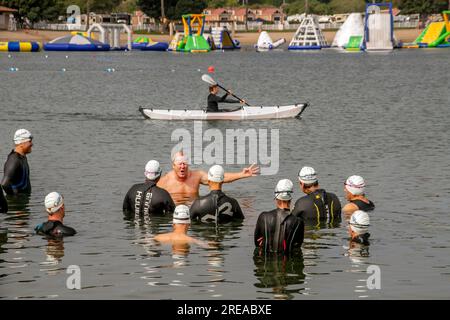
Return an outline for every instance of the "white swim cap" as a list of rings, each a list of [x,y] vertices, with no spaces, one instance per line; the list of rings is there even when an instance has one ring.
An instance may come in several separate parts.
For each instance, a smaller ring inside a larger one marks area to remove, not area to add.
[[[161,170],[159,162],[155,160],[152,160],[148,161],[145,167],[145,174],[146,178],[150,180],[154,180],[161,176],[162,170]]]
[[[300,181],[307,185],[316,183],[318,181],[317,176],[317,174],[314,168],[305,166],[300,171],[298,175],[299,181]]]
[[[173,216],[173,224],[189,224],[191,223],[190,218],[189,207],[188,207],[185,205],[178,205],[175,209]]]
[[[350,226],[350,227],[354,232],[358,234],[358,235],[363,234],[368,232],[368,228],[370,225],[370,221],[369,216],[366,212],[361,210],[356,210],[352,215],[349,222]]]
[[[14,137],[14,142],[16,145],[29,141],[31,141],[33,137],[29,131],[25,129],[20,129],[16,131]]]
[[[224,181],[224,170],[222,166],[218,165],[215,165],[211,167],[208,172],[208,180],[210,181],[219,183]]]
[[[348,178],[345,183],[345,187],[347,191],[354,195],[361,195],[365,193],[365,182],[363,178],[361,176],[353,175]]]
[[[46,211],[50,214],[52,214],[56,212],[63,206],[64,202],[63,197],[57,192],[50,192],[45,198],[45,205]]]
[[[288,201],[292,199],[293,188],[293,184],[291,180],[287,179],[281,179],[277,184],[275,190],[275,199],[281,200],[284,201]]]

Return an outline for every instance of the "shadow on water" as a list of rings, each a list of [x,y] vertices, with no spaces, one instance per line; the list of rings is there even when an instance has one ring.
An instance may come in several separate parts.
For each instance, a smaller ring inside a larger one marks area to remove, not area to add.
[[[292,256],[288,256],[272,254],[268,255],[260,254],[256,248],[253,257],[255,268],[254,273],[259,282],[254,284],[254,286],[260,289],[269,289],[267,290],[260,290],[258,291],[265,294],[264,298],[270,298],[286,300],[294,298],[296,294],[301,294],[305,289],[304,282],[305,284],[304,261],[301,251]]]

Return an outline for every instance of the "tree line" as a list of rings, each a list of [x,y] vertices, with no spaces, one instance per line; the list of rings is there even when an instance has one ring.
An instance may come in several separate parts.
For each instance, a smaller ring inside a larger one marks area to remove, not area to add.
[[[311,14],[328,15],[339,13],[364,12],[366,2],[373,2],[366,0],[244,0],[163,0],[164,6],[164,13],[161,9],[161,0],[0,0],[0,5],[17,9],[20,17],[26,18],[32,23],[42,21],[55,22],[60,15],[65,15],[68,5],[78,5],[83,13],[88,11],[99,13],[126,12],[131,13],[137,10],[141,10],[149,16],[160,20],[162,16],[169,20],[179,20],[182,14],[191,13],[200,13],[207,7],[217,8],[222,7],[235,7],[244,5],[249,7],[268,6],[283,7],[285,13],[289,15],[300,14],[306,11]],[[416,13],[427,14],[437,13],[450,8],[449,0],[391,0],[394,7],[398,7],[404,14]],[[376,0],[376,2],[387,2],[390,0]]]

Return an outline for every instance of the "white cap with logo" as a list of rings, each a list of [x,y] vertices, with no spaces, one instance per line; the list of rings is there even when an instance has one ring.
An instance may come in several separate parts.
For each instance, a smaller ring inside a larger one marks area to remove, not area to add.
[[[211,167],[208,172],[208,180],[210,181],[219,183],[224,181],[224,170],[222,166],[218,165],[215,165]]]
[[[29,131],[25,129],[20,129],[16,131],[14,135],[14,142],[16,145],[29,141],[31,141],[33,137]]]
[[[56,212],[63,206],[64,202],[63,197],[57,192],[50,192],[45,198],[45,206],[46,210],[50,215]]]
[[[348,178],[345,183],[345,187],[347,191],[354,195],[363,195],[365,192],[365,182],[363,178],[361,176],[353,175]]]
[[[146,178],[150,180],[154,180],[161,176],[162,170],[161,170],[159,162],[155,160],[151,160],[146,164],[145,169],[145,174]]]
[[[370,221],[369,216],[366,212],[361,210],[356,210],[352,215],[349,222],[350,226],[350,227],[355,233],[359,234],[363,234],[368,232],[368,229],[370,225]]]
[[[316,172],[313,167],[304,166],[299,172],[298,177],[301,182],[308,185],[316,183],[318,181]]]
[[[189,224],[191,223],[189,209],[190,208],[185,205],[178,205],[175,209],[174,213],[173,214],[173,224]]]
[[[277,184],[275,190],[275,199],[281,200],[284,201],[288,201],[292,199],[293,188],[293,184],[291,180],[287,179],[281,179]]]

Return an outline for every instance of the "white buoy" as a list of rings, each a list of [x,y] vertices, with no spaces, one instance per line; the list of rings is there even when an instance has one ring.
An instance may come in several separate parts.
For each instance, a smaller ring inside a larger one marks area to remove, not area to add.
[[[64,72],[66,71],[66,68],[62,68],[61,71]]]
[[[48,55],[45,55],[46,60],[48,57]]]
[[[11,58],[12,57],[11,54],[8,54],[8,58]]]
[[[70,57],[67,55],[64,57],[67,59]]]

